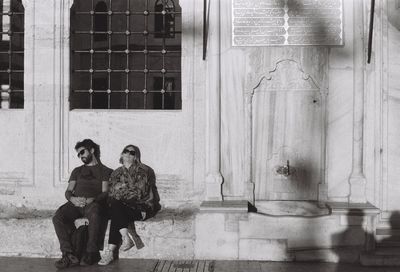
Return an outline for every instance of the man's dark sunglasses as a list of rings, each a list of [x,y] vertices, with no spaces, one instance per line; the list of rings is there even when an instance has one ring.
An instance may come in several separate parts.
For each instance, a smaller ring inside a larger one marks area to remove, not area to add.
[[[77,155],[79,159],[84,153],[85,153],[86,149],[82,149],[80,152],[79,151]]]
[[[133,150],[124,149],[122,153],[128,153],[133,156],[135,156],[135,151]]]

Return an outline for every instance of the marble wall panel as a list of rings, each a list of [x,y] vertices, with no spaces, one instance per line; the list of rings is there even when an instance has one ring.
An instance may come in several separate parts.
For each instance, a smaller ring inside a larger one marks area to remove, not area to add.
[[[388,48],[388,54],[389,58],[387,67],[388,71],[387,76],[388,87],[387,94],[387,100],[383,101],[387,104],[387,111],[383,116],[386,120],[386,129],[387,133],[386,137],[387,145],[387,150],[382,150],[387,159],[387,164],[384,173],[387,179],[386,188],[382,188],[384,193],[383,197],[383,210],[388,211],[396,211],[400,210],[400,204],[398,200],[398,196],[400,193],[400,187],[398,181],[400,174],[400,167],[398,163],[400,156],[400,147],[399,143],[400,127],[399,117],[400,113],[399,107],[400,103],[400,79],[399,75],[400,67],[400,54],[398,50],[400,43],[400,16],[396,8],[395,1],[388,1],[388,40],[387,44]]]
[[[24,114],[22,110],[0,110],[0,139],[1,137],[0,146],[1,153],[0,166],[0,183],[1,181],[1,175],[5,175],[6,173],[19,172],[24,173],[24,160],[25,148],[24,144],[19,144],[24,142],[25,131],[24,126]]]
[[[282,48],[278,47],[264,48],[242,48],[232,47],[231,42],[231,12],[227,12],[221,19],[221,172],[224,178],[223,191],[224,196],[233,198],[243,196],[245,181],[249,179],[246,175],[246,165],[249,164],[249,158],[246,157],[246,129],[245,104],[246,94],[252,91],[259,83],[261,78],[274,69],[276,63],[284,59],[289,59],[297,61],[304,70],[307,75],[311,75],[323,90],[327,90],[328,83],[327,78],[328,49],[321,47],[292,47]],[[221,10],[231,11],[231,6],[229,1],[221,1]],[[317,164],[315,168],[321,168]]]
[[[329,85],[330,91],[328,99],[327,135],[327,161],[326,174],[329,191],[328,195],[330,199],[334,200],[343,201],[348,196],[349,190],[349,185],[348,180],[351,172],[352,162],[352,146],[353,124],[353,92],[352,88],[353,82],[353,77],[352,70],[341,70],[331,69],[329,75]]]
[[[231,12],[225,12],[226,16],[221,16],[221,173],[224,179],[223,188],[223,192],[224,196],[241,196],[244,194],[245,168],[245,146],[243,145],[245,136],[244,107],[244,89],[247,63],[246,54],[247,50],[241,49],[233,49],[231,46]],[[231,5],[230,1],[221,1],[221,10],[231,11]]]
[[[338,246],[363,245],[365,241],[365,228],[362,224],[363,219],[359,220],[360,224],[351,225],[347,224],[343,225],[340,224],[340,217],[336,216],[328,216],[313,218],[279,217],[281,218],[271,217],[265,217],[255,214],[251,214],[248,221],[239,221],[239,238],[266,239],[287,239],[289,249],[316,248]]]
[[[182,183],[176,181],[183,180],[187,183],[191,184],[192,161],[189,156],[192,156],[192,133],[189,121],[185,118],[181,112],[167,113],[169,112],[155,113],[145,112],[139,113],[121,112],[119,113],[103,111],[92,112],[84,111],[70,111],[69,144],[70,150],[68,150],[70,166],[69,167],[70,171],[80,163],[73,149],[75,143],[85,138],[91,138],[101,146],[102,162],[106,165],[114,169],[120,166],[118,161],[121,152],[124,146],[131,144],[137,145],[141,150],[141,156],[142,162],[152,167],[158,176],[169,175],[174,175],[176,177],[170,182],[179,187]],[[183,192],[180,188],[175,188],[175,192],[171,192],[176,199],[182,198],[190,192]],[[179,134],[175,133],[180,126]],[[180,191],[180,195],[174,195]]]
[[[328,197],[333,201],[346,201],[349,193],[349,185],[348,180],[351,172],[352,162],[352,145],[353,123],[353,30],[353,1],[343,1],[344,23],[344,46],[338,47],[332,47],[329,49],[328,66],[328,78],[329,94],[327,99],[326,148],[326,165],[325,176],[328,187]]]
[[[311,199],[316,200],[318,184],[323,182],[322,172],[324,151],[324,109],[323,96],[311,78],[306,76],[299,68],[297,63],[293,61],[283,61],[278,64],[275,70],[269,74],[272,79],[264,79],[254,91],[252,107],[252,175],[256,188],[256,199],[283,199],[288,200]],[[290,172],[288,177],[278,171],[284,167],[288,167]]]
[[[119,153],[126,144],[135,143],[142,149],[143,161],[153,167],[160,181],[165,201],[199,201],[204,189],[204,122],[204,63],[201,59],[202,47],[202,3],[190,0],[179,1],[183,11],[182,46],[182,110],[178,111],[69,111],[68,99],[69,93],[69,10],[73,0],[59,1],[46,0],[40,1],[26,0],[25,32],[26,51],[25,72],[25,110],[1,112],[0,119],[1,128],[0,135],[3,140],[0,144],[0,179],[16,171],[19,167],[17,155],[25,152],[27,161],[28,182],[36,181],[35,186],[13,191],[19,192],[17,198],[7,198],[7,201],[43,208],[52,208],[65,201],[63,194],[70,171],[80,163],[73,149],[76,141],[91,137],[102,145],[102,156],[104,163],[114,168],[118,166]],[[19,143],[8,160],[3,153],[11,151],[12,143]],[[3,171],[9,173],[2,176]]]
[[[398,200],[398,197],[400,193],[400,185],[398,181],[400,174],[400,166],[398,162],[400,155],[400,146],[399,142],[400,128],[400,90],[397,84],[394,86],[390,84],[395,84],[396,80],[389,80],[390,88],[388,99],[388,144],[388,163],[387,167],[388,171],[387,173],[388,177],[387,198],[387,206],[383,208],[391,211],[396,210],[400,210],[400,204]],[[391,73],[394,73],[393,69]]]

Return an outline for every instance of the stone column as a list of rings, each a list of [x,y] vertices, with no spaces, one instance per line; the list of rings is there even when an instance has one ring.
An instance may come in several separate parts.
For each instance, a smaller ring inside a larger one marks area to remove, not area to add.
[[[222,192],[221,188],[222,180],[222,176],[220,172],[220,156],[221,112],[220,108],[221,104],[220,90],[221,86],[220,81],[220,0],[211,0],[209,3],[209,21],[208,40],[206,80],[206,174],[206,200],[222,200]]]
[[[366,179],[363,170],[363,143],[364,121],[364,84],[365,62],[364,30],[364,15],[363,17],[364,9],[363,0],[353,0],[353,19],[354,17],[353,28],[354,41],[353,48],[353,62],[354,66],[353,71],[354,82],[353,85],[354,101],[353,108],[353,147],[352,172],[349,179],[350,187],[349,202],[354,203],[366,203]]]

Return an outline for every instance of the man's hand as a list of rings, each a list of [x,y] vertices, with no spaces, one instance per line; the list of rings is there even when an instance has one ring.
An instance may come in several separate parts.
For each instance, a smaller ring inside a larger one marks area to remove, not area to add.
[[[72,196],[70,199],[71,203],[75,205],[73,206],[80,207],[84,207],[86,204],[86,198],[82,197],[76,197]]]
[[[96,199],[94,198],[86,198],[85,201],[86,205],[90,204],[91,203]]]

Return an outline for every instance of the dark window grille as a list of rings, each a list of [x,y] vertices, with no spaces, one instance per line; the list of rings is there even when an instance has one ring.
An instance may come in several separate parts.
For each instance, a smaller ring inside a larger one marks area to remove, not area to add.
[[[96,14],[94,17],[94,30],[97,34],[94,34],[94,40],[97,41],[106,41],[107,39],[108,18],[107,11],[108,11],[107,4],[104,2],[98,2],[96,5],[95,10]]]
[[[1,16],[0,29],[0,100],[0,108],[4,109],[11,108],[24,108],[24,24],[24,8],[20,0],[0,0],[0,12]]]
[[[175,13],[174,15],[175,6],[174,1],[170,0],[158,0],[155,4],[155,13],[156,11],[154,26],[155,24],[155,31],[154,36],[157,38],[175,38]]]
[[[71,10],[71,45],[71,71],[70,109],[181,109],[181,11],[178,1],[164,0],[75,0]]]

